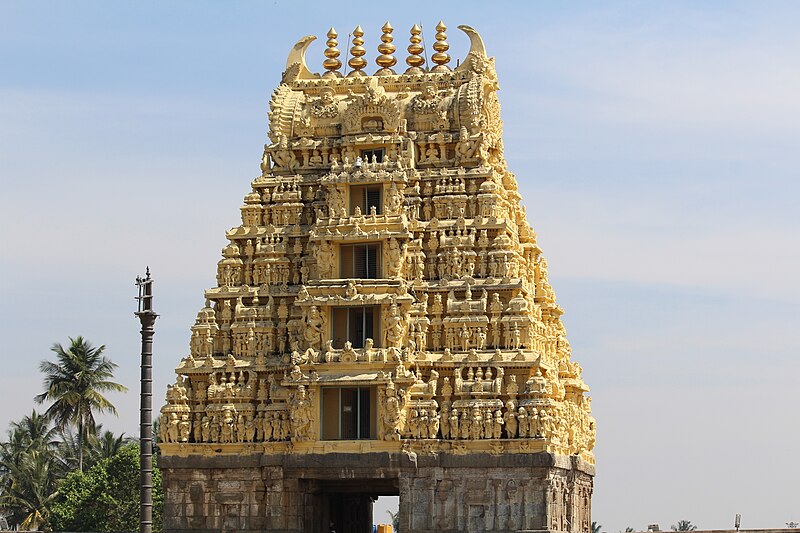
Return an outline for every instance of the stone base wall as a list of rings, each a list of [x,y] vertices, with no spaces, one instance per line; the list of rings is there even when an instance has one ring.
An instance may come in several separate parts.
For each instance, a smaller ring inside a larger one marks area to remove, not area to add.
[[[400,494],[400,530],[404,533],[560,531],[575,533],[590,533],[591,497],[594,467],[575,457],[558,456],[547,453],[503,455],[482,454],[417,456],[413,453],[377,453],[355,454],[330,453],[297,455],[162,457],[161,465],[166,490],[164,527],[166,532],[203,531],[218,533],[228,531],[299,533],[328,533],[330,497],[335,493]]]

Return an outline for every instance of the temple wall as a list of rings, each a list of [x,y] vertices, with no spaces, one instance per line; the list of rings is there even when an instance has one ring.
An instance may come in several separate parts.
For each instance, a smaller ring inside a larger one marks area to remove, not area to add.
[[[590,531],[590,500],[594,467],[578,459],[544,453],[507,455],[474,454],[462,456],[443,455],[419,456],[384,453],[334,455],[218,457],[193,456],[163,458],[162,469],[167,494],[165,532],[215,531],[321,532],[321,483],[345,479],[362,480],[366,491],[375,479],[385,484],[387,480],[397,486],[400,497],[400,531],[413,533],[454,532],[567,531],[584,533]]]

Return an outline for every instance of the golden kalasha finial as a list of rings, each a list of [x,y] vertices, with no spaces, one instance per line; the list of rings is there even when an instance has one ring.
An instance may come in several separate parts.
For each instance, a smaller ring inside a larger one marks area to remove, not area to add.
[[[422,40],[421,36],[422,30],[416,23],[411,30],[410,44],[407,49],[410,55],[406,58],[406,62],[409,66],[405,73],[408,74],[421,74],[425,71],[421,68],[425,63],[425,58],[421,55],[425,49],[420,44]]]
[[[376,75],[390,75],[396,73],[390,68],[398,62],[392,54],[396,51],[396,46],[392,44],[393,38],[392,34],[393,28],[388,21],[382,27],[381,44],[377,47],[380,54],[376,59],[376,63],[382,68],[376,72]]]
[[[328,71],[322,76],[326,78],[341,77],[341,73],[338,71],[342,64],[338,58],[340,55],[340,50],[337,48],[338,44],[337,38],[338,34],[332,26],[327,34],[328,39],[326,43],[327,47],[324,53],[327,59],[323,61],[323,67]]]
[[[437,52],[432,55],[431,60],[437,65],[431,70],[434,72],[446,72],[451,70],[446,65],[450,60],[450,56],[445,52],[449,49],[449,45],[446,41],[447,35],[445,32],[447,28],[441,20],[436,27],[437,32],[435,36],[436,41],[433,45],[433,49]]]
[[[359,24],[353,31],[352,47],[350,53],[353,57],[348,61],[348,65],[353,69],[348,75],[348,77],[361,76],[367,75],[362,70],[367,65],[367,61],[361,56],[365,55],[366,51],[363,47],[364,41],[362,38],[365,33]]]

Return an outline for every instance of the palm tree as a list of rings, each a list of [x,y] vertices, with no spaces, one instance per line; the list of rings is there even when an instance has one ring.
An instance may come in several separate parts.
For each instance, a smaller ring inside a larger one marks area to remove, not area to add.
[[[28,448],[41,448],[52,449],[58,444],[57,435],[57,429],[50,426],[49,419],[36,411],[32,410],[31,414],[24,416],[20,421],[13,421],[10,423],[9,436],[16,434],[24,439]]]
[[[677,524],[673,524],[671,527],[672,531],[692,531],[697,529],[697,526],[693,525],[690,520],[679,520]]]
[[[82,448],[84,452],[83,459],[83,467],[86,471],[101,460],[114,456],[119,452],[120,448],[132,441],[129,437],[126,437],[124,433],[118,436],[110,431],[102,431],[102,424],[97,424],[94,432],[86,431]],[[78,442],[77,433],[68,428],[60,433],[61,441],[58,446],[57,455],[66,472],[78,469],[81,447]]]
[[[385,511],[390,515],[392,522],[392,529],[394,533],[400,532],[399,531],[399,509],[397,512],[393,512],[389,510]]]
[[[78,469],[80,452],[76,433],[71,428],[67,428],[59,432],[60,440],[56,454],[61,468],[66,472],[70,472]],[[90,461],[88,459],[84,461],[84,468],[87,469],[91,467]]]
[[[123,433],[118,436],[111,431],[106,430],[98,436],[96,434],[93,439],[89,442],[89,448],[93,463],[115,456],[123,446],[133,441]]]
[[[601,533],[602,525],[597,523],[593,521],[591,524],[591,532],[594,533]]]
[[[57,438],[57,430],[49,425],[49,420],[45,417],[33,410],[31,414],[18,421],[12,421],[8,430],[8,441],[0,443],[0,475],[6,475],[13,465],[25,454],[36,451],[37,452],[54,454],[59,444]]]
[[[57,434],[56,429],[51,427],[47,418],[34,411],[21,420],[12,422],[8,431],[8,441],[0,444],[0,505],[10,512],[9,517],[17,522],[22,529],[36,529],[47,522],[50,504],[56,495],[57,480],[66,472],[60,466],[56,456],[56,450],[59,443],[55,438]]]
[[[101,393],[112,391],[127,391],[126,387],[113,381],[113,370],[118,367],[102,354],[106,346],[94,347],[80,336],[74,339],[70,338],[70,346],[66,349],[56,342],[51,349],[56,355],[57,362],[43,361],[39,364],[44,376],[45,391],[34,398],[39,404],[47,400],[53,402],[45,413],[55,424],[57,428],[63,430],[70,426],[77,427],[78,453],[78,469],[83,471],[83,448],[87,435],[95,432],[95,412],[116,414],[116,408]]]
[[[2,495],[0,495],[0,504],[14,511],[14,518],[21,520],[19,526],[21,530],[39,530],[40,526],[47,523],[50,505],[57,496],[57,484],[58,476],[54,474],[55,457],[52,453],[38,449],[31,449],[16,457],[14,462],[6,464],[7,470]]]

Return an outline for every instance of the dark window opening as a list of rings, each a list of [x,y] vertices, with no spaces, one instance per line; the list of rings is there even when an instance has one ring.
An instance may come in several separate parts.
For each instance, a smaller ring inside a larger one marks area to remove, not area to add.
[[[355,245],[342,245],[340,249],[340,277],[345,278],[370,279],[377,279],[380,275],[380,264],[381,248],[380,244],[357,244]]]
[[[368,163],[372,163],[373,161],[377,163],[383,163],[385,151],[382,147],[378,149],[371,149],[361,150],[360,154],[363,162]]]
[[[377,185],[371,186],[352,186],[350,189],[350,202],[351,214],[355,214],[356,206],[360,209],[362,215],[367,215],[371,214],[371,208],[375,207],[377,215],[382,213],[381,199],[382,195],[382,186]]]
[[[334,308],[332,315],[332,332],[331,336],[335,348],[342,349],[346,341],[351,341],[353,348],[363,348],[368,338],[374,341],[374,346],[380,345],[376,337],[377,333],[377,321],[379,314],[375,307],[354,307]]]
[[[322,389],[321,415],[323,440],[343,440],[374,439],[376,431],[375,415],[377,410],[372,407],[376,404],[376,389],[372,387],[326,387]]]

